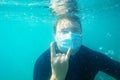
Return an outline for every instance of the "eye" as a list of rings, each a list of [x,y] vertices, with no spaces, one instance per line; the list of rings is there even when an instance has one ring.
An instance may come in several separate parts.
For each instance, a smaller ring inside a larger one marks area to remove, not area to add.
[[[78,29],[72,29],[72,32],[75,33],[80,33],[80,30]]]
[[[69,33],[67,32],[69,31],[65,30],[60,31],[64,34]]]

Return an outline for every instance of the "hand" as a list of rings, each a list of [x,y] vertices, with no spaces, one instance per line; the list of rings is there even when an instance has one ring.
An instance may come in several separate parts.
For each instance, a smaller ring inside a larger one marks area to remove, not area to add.
[[[71,49],[68,49],[67,54],[62,54],[60,53],[56,54],[55,47],[55,43],[53,42],[51,42],[51,62],[52,74],[52,78],[53,76],[58,80],[65,80],[66,75],[68,70],[69,62],[69,58],[71,53]]]

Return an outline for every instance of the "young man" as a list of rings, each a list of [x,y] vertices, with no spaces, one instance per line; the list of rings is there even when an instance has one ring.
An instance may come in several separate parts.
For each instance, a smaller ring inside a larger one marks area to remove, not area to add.
[[[34,69],[34,79],[32,80],[94,80],[94,78],[99,71],[101,71],[113,77],[118,80],[120,80],[120,63],[111,59],[105,55],[99,52],[97,52],[88,48],[83,45],[82,44],[82,30],[79,18],[73,15],[74,16],[61,16],[56,23],[54,30],[55,31],[54,36],[56,41],[51,43],[50,49],[47,49],[37,60]]]

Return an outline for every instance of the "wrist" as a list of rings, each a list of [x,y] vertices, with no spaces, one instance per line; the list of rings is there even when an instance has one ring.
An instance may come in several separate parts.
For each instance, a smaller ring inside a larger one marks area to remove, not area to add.
[[[53,74],[50,79],[51,80],[58,80]]]
[[[50,79],[51,80],[66,80],[64,78],[59,76],[59,77],[53,74],[52,75]]]

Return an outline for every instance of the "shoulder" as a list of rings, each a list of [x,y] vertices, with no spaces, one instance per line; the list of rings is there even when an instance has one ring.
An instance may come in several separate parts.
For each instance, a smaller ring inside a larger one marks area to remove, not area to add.
[[[50,65],[50,50],[48,49],[40,55],[36,61],[34,67],[34,75],[33,73],[34,77],[34,80],[41,80],[39,79],[44,80],[48,80],[46,78],[49,78],[47,76],[51,75],[50,74],[50,68],[51,70]],[[46,77],[45,77],[45,76],[46,76]]]
[[[82,45],[79,51],[79,53],[80,53],[87,56],[92,56],[93,54],[96,55],[101,53],[99,52],[94,50],[83,45]]]
[[[48,63],[50,60],[50,49],[48,48],[47,50],[40,55],[36,61],[35,66],[46,64],[48,64]]]
[[[83,45],[82,45],[80,50],[80,54],[81,52],[83,56],[87,59],[92,61],[96,61],[96,62],[101,60],[102,61],[108,59],[109,59],[109,57],[102,53],[98,51],[96,51]]]

